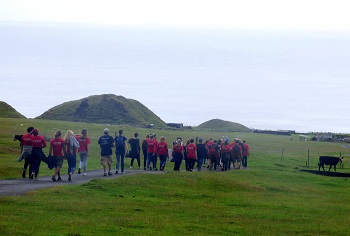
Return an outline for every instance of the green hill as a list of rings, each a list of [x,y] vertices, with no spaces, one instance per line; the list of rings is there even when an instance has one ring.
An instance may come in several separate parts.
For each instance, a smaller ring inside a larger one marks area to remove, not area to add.
[[[3,118],[25,118],[25,116],[24,116],[18,112],[11,106],[6,103],[7,102],[0,101],[0,117]]]
[[[101,95],[96,95],[78,100],[63,103],[50,109],[35,119],[59,120],[81,122],[107,124],[126,124],[144,127],[152,124],[156,127],[165,127],[165,122],[163,121],[145,106],[136,100],[126,98],[122,96],[118,96],[111,94],[105,94]]]
[[[209,130],[232,132],[248,132],[251,130],[245,126],[241,124],[228,121],[226,121],[218,119],[212,119],[197,126],[198,129]]]

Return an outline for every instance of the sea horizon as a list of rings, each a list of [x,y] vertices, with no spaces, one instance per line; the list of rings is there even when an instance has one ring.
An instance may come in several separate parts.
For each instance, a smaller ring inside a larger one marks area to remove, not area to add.
[[[62,103],[94,95],[107,94],[114,94],[137,100],[148,108],[167,123],[182,123],[189,126],[195,126],[212,119],[219,119],[239,123],[250,128],[269,130],[294,130],[298,132],[323,132],[350,133],[348,89],[350,85],[350,69],[347,64],[350,59],[349,34],[345,32],[297,32],[265,31],[241,31],[155,27],[119,27],[92,25],[76,25],[41,23],[18,23],[0,22],[0,32],[2,36],[0,40],[0,79],[1,83],[0,98],[28,118],[36,117],[53,107]]]

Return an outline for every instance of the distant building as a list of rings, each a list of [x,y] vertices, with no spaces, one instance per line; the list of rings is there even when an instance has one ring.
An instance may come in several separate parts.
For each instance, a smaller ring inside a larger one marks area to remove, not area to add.
[[[317,133],[314,138],[317,141],[328,141],[333,140],[333,134],[331,133]]]

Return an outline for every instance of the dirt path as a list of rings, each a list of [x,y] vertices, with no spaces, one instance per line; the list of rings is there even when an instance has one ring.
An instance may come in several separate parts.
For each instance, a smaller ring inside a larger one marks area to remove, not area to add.
[[[31,191],[61,185],[74,185],[86,183],[93,179],[103,179],[118,178],[124,176],[138,174],[160,174],[165,172],[157,171],[147,171],[136,169],[126,169],[124,174],[114,174],[114,172],[112,176],[103,176],[103,170],[88,171],[86,176],[76,173],[72,175],[72,182],[68,182],[68,175],[62,175],[62,181],[55,181],[57,182],[52,181],[51,176],[46,176],[38,177],[38,180],[34,180],[27,178],[22,179],[6,180],[0,180],[0,196],[19,196]]]

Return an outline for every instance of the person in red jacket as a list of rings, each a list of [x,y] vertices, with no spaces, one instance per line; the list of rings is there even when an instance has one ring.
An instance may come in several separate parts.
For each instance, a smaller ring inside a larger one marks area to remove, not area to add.
[[[238,139],[236,139],[234,143],[232,145],[232,149],[233,165],[234,169],[240,169],[241,165],[242,157],[242,148],[240,144]]]
[[[164,171],[164,170],[166,163],[166,159],[169,158],[168,151],[168,144],[166,142],[164,137],[162,135],[160,139],[160,140],[157,146],[157,154],[159,155],[160,163],[160,171]]]
[[[44,137],[43,136],[39,136],[39,133],[37,129],[33,129],[31,133],[33,135],[31,138],[32,144],[31,163],[31,170],[32,172],[30,178],[33,179],[38,180],[37,177],[39,172],[40,164],[42,159],[46,158],[42,150],[42,148],[45,148],[46,146],[46,141]]]
[[[81,172],[81,168],[83,169],[83,173],[84,177],[86,175],[87,165],[87,160],[89,156],[89,145],[91,142],[90,138],[87,135],[87,129],[83,128],[80,135],[76,135],[75,137],[79,143],[79,147],[78,151],[80,159],[79,169],[78,170],[78,174],[82,173]]]
[[[152,168],[155,168],[154,161],[154,156],[157,150],[156,147],[156,143],[154,139],[153,138],[153,134],[150,134],[149,139],[147,141],[147,170],[153,171],[152,170]],[[152,167],[151,165],[152,162]]]
[[[221,147],[221,157],[223,165],[222,170],[223,171],[227,171],[229,163],[231,149],[231,145],[229,145],[227,140],[225,142],[224,140],[224,144]]]
[[[243,156],[242,161],[242,166],[245,168],[247,168],[247,159],[249,155],[249,149],[250,149],[248,144],[247,144],[245,140],[243,140],[243,145],[244,147],[242,155]]]
[[[183,147],[179,138],[176,143],[173,147],[172,152],[172,156],[173,156],[171,161],[174,162],[174,171],[180,171],[180,167],[183,159]]]
[[[195,144],[194,143],[194,139],[190,139],[190,143],[186,146],[187,154],[187,163],[188,163],[187,167],[187,171],[193,171],[194,166],[196,161],[197,161],[197,149]]]
[[[22,161],[24,158],[24,168],[22,174],[22,178],[25,178],[26,176],[26,172],[29,165],[29,175],[31,174],[30,157],[32,150],[32,144],[31,137],[31,133],[34,128],[35,127],[28,127],[27,129],[27,133],[23,135],[20,142],[21,142],[21,154],[19,158],[18,157],[18,162]]]
[[[65,142],[63,138],[61,138],[62,133],[58,130],[55,134],[55,138],[51,139],[50,142],[50,146],[49,155],[50,157],[53,153],[53,157],[55,158],[56,165],[55,163],[55,171],[52,177],[52,181],[56,181],[56,174],[58,177],[57,181],[61,181],[60,170],[62,167],[63,161],[65,154]]]

